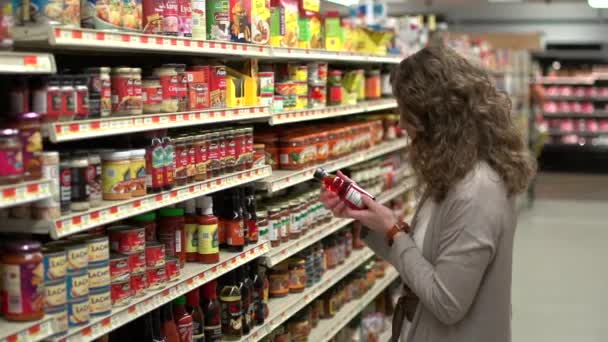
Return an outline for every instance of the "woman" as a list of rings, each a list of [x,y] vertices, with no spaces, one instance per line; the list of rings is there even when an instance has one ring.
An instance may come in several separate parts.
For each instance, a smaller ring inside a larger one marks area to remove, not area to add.
[[[402,61],[392,74],[392,86],[401,114],[401,123],[411,138],[410,163],[424,191],[411,227],[398,221],[390,209],[364,196],[365,210],[351,210],[332,192],[322,191],[321,200],[337,217],[348,217],[358,220],[367,227],[365,241],[378,254],[395,266],[409,293],[400,299],[393,320],[393,341],[424,342],[510,342],[512,250],[517,217],[514,205],[514,195],[525,190],[535,170],[535,163],[529,156],[523,140],[511,119],[511,106],[508,97],[496,89],[485,72],[471,64],[452,50],[441,46],[430,46]],[[410,325],[404,322],[408,312],[414,313]]]

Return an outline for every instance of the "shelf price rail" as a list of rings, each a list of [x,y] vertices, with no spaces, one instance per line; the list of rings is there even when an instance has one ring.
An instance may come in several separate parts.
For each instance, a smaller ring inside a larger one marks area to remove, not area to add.
[[[51,196],[50,184],[50,180],[43,179],[41,180],[31,181],[8,185],[0,186],[0,208],[4,208],[45,199]]]
[[[299,122],[317,120],[356,114],[367,113],[375,111],[397,108],[396,99],[386,99],[363,101],[353,105],[328,106],[324,108],[318,108],[288,111],[277,113],[273,113],[269,120],[269,125],[278,125]]]

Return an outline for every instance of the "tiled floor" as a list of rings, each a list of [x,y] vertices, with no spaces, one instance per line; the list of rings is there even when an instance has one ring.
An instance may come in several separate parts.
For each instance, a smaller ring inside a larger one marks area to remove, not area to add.
[[[608,176],[560,175],[540,175],[536,202],[531,210],[522,210],[516,235],[513,275],[513,342],[608,342]]]

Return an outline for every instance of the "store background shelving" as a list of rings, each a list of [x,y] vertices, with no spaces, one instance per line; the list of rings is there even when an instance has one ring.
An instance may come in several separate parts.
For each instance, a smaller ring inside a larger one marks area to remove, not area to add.
[[[360,102],[354,105],[348,105],[332,106],[316,109],[309,109],[289,111],[285,111],[272,114],[269,121],[269,125],[278,125],[298,122],[325,119],[355,114],[369,113],[371,112],[396,108],[397,106],[396,99],[390,99],[372,100]]]
[[[56,72],[56,68],[54,56],[48,53],[0,51],[0,74],[51,74]]]
[[[31,181],[10,185],[0,186],[0,208],[4,208],[32,202],[47,198],[51,196],[50,186],[51,180],[42,179],[42,180]]]

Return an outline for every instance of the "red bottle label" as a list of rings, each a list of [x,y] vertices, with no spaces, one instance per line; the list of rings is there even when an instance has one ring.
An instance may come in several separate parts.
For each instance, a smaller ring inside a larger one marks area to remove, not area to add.
[[[224,226],[226,237],[226,243],[230,246],[242,246],[245,244],[244,233],[244,226],[242,220],[231,220],[229,221],[225,221],[225,226]]]
[[[178,89],[179,85],[177,75],[160,75],[160,82],[162,90],[162,98],[166,100],[172,99],[176,99],[178,94]]]
[[[180,341],[192,341],[193,329],[192,317],[189,314],[188,316],[180,318],[177,323],[177,328],[180,339]]]
[[[77,91],[77,114],[82,117],[85,117],[89,115],[89,94],[88,90],[84,89],[82,89]]]
[[[142,100],[144,105],[156,105],[161,103],[162,101],[162,88],[158,87],[145,87],[142,91]]]
[[[179,180],[187,178],[187,171],[189,159],[189,151],[187,147],[183,146],[177,146],[175,151],[176,159],[175,178]]]
[[[123,112],[127,110],[128,101],[132,95],[133,90],[132,87],[132,79],[128,76],[112,76],[111,81],[111,94],[112,112]]]
[[[0,150],[0,176],[17,175],[23,174],[24,172],[23,160],[22,151],[20,150],[6,149],[8,150]]]

